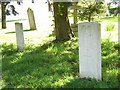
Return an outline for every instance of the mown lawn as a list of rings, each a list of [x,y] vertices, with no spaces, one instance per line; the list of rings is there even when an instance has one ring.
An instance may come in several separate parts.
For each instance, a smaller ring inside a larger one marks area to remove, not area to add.
[[[0,31],[0,39],[6,40],[0,42],[2,53],[2,82],[0,82],[0,86],[4,88],[120,88],[120,76],[118,75],[119,71],[119,63],[120,63],[118,55],[118,47],[119,49],[118,43],[110,38],[108,38],[107,34],[103,34],[101,42],[102,44],[102,81],[97,81],[94,79],[80,79],[79,70],[79,66],[78,45],[78,38],[73,38],[73,39],[66,42],[55,42],[54,39],[55,39],[53,35],[49,35],[51,31],[45,31],[41,32],[37,31],[33,31],[25,30],[24,32],[26,47],[24,51],[25,52],[18,52],[17,49],[16,44],[15,33],[13,29],[6,29],[8,30],[4,30]],[[105,40],[103,36],[107,36]],[[102,31],[104,31],[103,28]],[[104,33],[106,32],[101,32]]]
[[[26,46],[26,48],[24,52],[17,52],[17,47],[13,44],[2,44],[2,61],[3,61],[2,65],[3,79],[2,84],[3,88],[114,88],[118,87],[120,88],[118,73],[118,62],[119,64],[118,57],[118,44],[114,42],[110,42],[109,40],[102,40],[102,81],[97,81],[94,79],[80,79],[79,73],[78,52],[78,40],[77,38],[66,42],[59,42],[49,41],[45,43],[42,45],[38,44],[37,46],[31,45]]]

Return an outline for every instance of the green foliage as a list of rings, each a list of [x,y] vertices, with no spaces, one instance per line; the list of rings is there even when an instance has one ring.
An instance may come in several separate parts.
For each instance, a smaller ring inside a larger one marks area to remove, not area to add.
[[[120,8],[120,7],[116,7],[114,8],[110,8],[109,12],[111,13],[109,14],[115,14],[115,11],[120,9],[117,8]]]
[[[63,8],[71,6],[73,4],[70,2],[57,2],[58,4],[58,14],[62,16],[64,13],[64,12]]]
[[[113,14],[115,13],[113,12],[119,8],[110,8],[110,13]]]
[[[78,15],[81,21],[82,20],[88,20],[89,22],[94,20],[94,19],[99,17],[104,14],[106,9],[105,8],[105,4],[102,2],[80,2],[81,9],[79,11]]]
[[[104,30],[109,31],[113,31],[115,27],[115,25],[111,23],[110,23],[106,25],[106,29]]]
[[[2,58],[3,64],[3,79],[2,84],[3,88],[116,88],[116,87],[120,88],[120,85],[117,78],[118,70],[117,64],[119,63],[118,56],[118,51],[117,53],[118,47],[119,47],[117,43],[113,42],[111,42],[107,39],[108,40],[102,40],[102,66],[103,80],[101,81],[97,81],[94,79],[79,79],[79,64],[78,45],[78,39],[73,39],[66,42],[59,42],[49,41],[42,45],[38,44],[37,46],[32,45],[28,45],[26,46],[26,50],[23,52],[18,52],[16,51],[17,49],[15,45],[9,44],[2,44],[2,48],[3,56],[2,54],[3,60]]]

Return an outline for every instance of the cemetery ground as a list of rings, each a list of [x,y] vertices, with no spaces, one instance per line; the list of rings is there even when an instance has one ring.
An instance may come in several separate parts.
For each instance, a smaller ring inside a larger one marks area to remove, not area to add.
[[[16,39],[14,27],[7,28],[7,29],[0,30],[0,43],[2,47],[1,49],[2,51],[2,82],[0,82],[0,86],[4,88],[120,88],[120,77],[118,77],[118,63],[120,63],[118,60],[118,53],[117,32],[118,28],[117,27],[117,23],[116,19],[112,19],[108,24],[108,22],[110,18],[105,19],[104,17],[105,22],[102,22],[102,41],[101,39],[102,47],[102,81],[97,81],[94,79],[80,79],[79,74],[79,66],[78,41],[78,37],[77,37],[65,42],[55,42],[54,40],[55,38],[53,34],[52,36],[52,30],[43,30],[45,31],[39,30],[34,30],[24,29],[25,45],[25,49],[22,53],[17,51],[16,43]],[[11,27],[14,22],[15,21],[6,23]],[[26,20],[22,20],[22,22],[26,22]],[[111,24],[111,26],[108,25]]]

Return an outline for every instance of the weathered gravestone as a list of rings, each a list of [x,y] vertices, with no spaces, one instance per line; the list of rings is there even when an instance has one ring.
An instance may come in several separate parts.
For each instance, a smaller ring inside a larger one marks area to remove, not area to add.
[[[19,51],[23,51],[24,49],[24,41],[23,28],[22,23],[15,23],[16,35],[17,46]]]
[[[28,17],[30,28],[32,30],[36,30],[36,25],[34,15],[33,10],[30,8],[29,7],[27,11]]]
[[[79,68],[80,71],[80,77],[83,78],[96,78],[97,80],[101,80],[101,36],[100,25],[99,23],[91,22],[83,22],[85,23],[80,23],[78,24],[78,28],[79,44],[79,57],[80,65],[79,63],[80,67],[79,66],[80,70]]]

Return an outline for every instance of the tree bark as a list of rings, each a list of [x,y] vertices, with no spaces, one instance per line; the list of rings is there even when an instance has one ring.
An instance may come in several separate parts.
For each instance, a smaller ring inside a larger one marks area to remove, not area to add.
[[[62,7],[60,6],[61,4],[60,5],[61,2],[54,2],[53,4],[54,10],[54,14],[55,24],[55,28],[56,40],[59,41],[66,41],[72,39],[70,38],[75,36],[74,35],[71,28],[70,27],[68,16],[67,6],[67,2],[63,2],[65,3],[62,2],[63,7],[62,5]]]
[[[91,22],[91,15],[88,16],[88,21]]]
[[[6,15],[5,11],[6,7],[5,2],[1,2],[1,12],[2,16],[1,14],[2,18],[2,29],[6,29]]]

